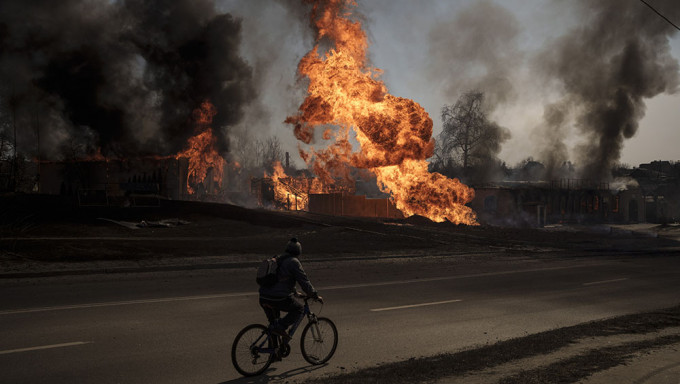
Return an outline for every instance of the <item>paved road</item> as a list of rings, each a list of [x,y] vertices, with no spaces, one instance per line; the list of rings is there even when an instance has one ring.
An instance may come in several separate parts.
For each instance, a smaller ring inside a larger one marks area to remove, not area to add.
[[[215,270],[106,276],[100,275],[0,281],[0,381],[10,383],[248,383],[277,379],[294,381],[412,357],[432,355],[591,320],[679,304],[680,260],[676,257],[560,258],[525,255],[486,256],[482,258],[429,258],[424,260],[346,261],[307,264],[307,271],[328,302],[321,313],[337,322],[341,339],[336,356],[326,366],[310,367],[301,357],[297,344],[288,360],[275,364],[265,377],[241,380],[228,359],[232,338],[244,325],[264,320],[254,291],[252,270]]]

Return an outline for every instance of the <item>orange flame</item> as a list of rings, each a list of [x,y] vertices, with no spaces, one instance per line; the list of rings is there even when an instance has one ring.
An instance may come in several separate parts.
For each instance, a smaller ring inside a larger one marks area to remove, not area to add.
[[[360,23],[349,19],[356,4],[354,0],[305,0],[313,4],[312,21],[317,31],[317,44],[299,63],[298,72],[309,78],[308,95],[299,109],[299,113],[286,119],[287,123],[294,124],[296,137],[307,145],[313,141],[315,127],[322,125],[334,125],[338,127],[336,132],[324,131],[324,139],[335,138],[326,149],[301,151],[302,158],[312,163],[314,172],[327,182],[333,177],[347,176],[349,167],[365,168],[375,172],[380,189],[390,194],[398,209],[408,216],[417,214],[438,222],[448,220],[457,224],[476,225],[476,215],[466,204],[474,198],[474,191],[456,179],[449,179],[439,173],[428,173],[426,159],[433,155],[432,121],[427,112],[417,103],[409,99],[392,96],[379,78],[381,71],[367,66],[366,53],[368,42]],[[328,37],[336,46],[320,56],[318,42]],[[350,140],[350,133],[354,134],[361,149],[354,153]]]
[[[292,177],[287,175],[280,162],[277,161],[272,164],[273,168],[273,172],[269,176],[266,171],[264,176],[270,180],[274,193],[274,201],[280,206],[284,207],[289,210],[307,210],[309,202],[309,194],[316,193],[340,192],[341,191],[347,192],[351,190],[340,181],[328,184],[317,178],[312,178],[303,176],[297,177]]]
[[[212,175],[213,179],[221,188],[225,162],[224,158],[219,155],[215,147],[216,139],[212,132],[210,125],[214,117],[217,113],[216,109],[210,102],[206,100],[193,113],[193,117],[196,123],[198,129],[202,129],[202,132],[193,137],[189,138],[187,148],[175,156],[178,159],[183,157],[188,159],[189,163],[187,179],[187,190],[189,194],[195,194],[195,189],[191,186],[205,181],[208,175],[209,169],[213,170]]]
[[[290,210],[302,210],[307,208],[308,202],[308,193],[305,192],[295,187],[292,182],[292,178],[287,176],[280,162],[276,161],[273,165],[273,174],[270,176],[265,172],[265,177],[269,177],[271,179],[274,192],[274,200],[280,204],[285,206]]]

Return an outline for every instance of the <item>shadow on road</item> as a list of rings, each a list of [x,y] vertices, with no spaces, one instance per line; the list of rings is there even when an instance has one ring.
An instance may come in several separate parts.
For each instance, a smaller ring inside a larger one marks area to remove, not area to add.
[[[269,383],[270,381],[287,379],[301,374],[308,373],[327,366],[329,364],[323,364],[321,365],[309,366],[297,368],[278,374],[273,374],[275,369],[269,368],[264,374],[253,377],[243,377],[221,382],[218,384],[254,384]]]

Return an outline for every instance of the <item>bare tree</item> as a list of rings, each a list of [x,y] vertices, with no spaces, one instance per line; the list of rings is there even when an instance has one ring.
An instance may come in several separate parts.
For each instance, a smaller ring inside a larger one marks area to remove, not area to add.
[[[1,126],[0,128],[0,191],[8,190],[11,185],[12,173],[12,166],[11,155],[12,151],[11,142],[8,135],[6,135]]]
[[[12,155],[13,148],[11,139],[0,127],[0,160],[7,160],[11,159]]]
[[[257,140],[255,146],[256,155],[258,160],[259,165],[263,167],[267,167],[271,166],[274,162],[283,162],[284,154],[283,149],[282,151],[280,140],[276,136],[270,137],[265,140]]]
[[[250,171],[259,168],[266,168],[271,166],[275,161],[283,162],[285,155],[278,137],[274,136],[264,139],[258,139],[254,140],[250,134],[246,129],[234,129],[230,134],[231,152],[233,159],[239,162],[242,168]]]
[[[484,93],[477,91],[469,91],[461,96],[454,105],[445,105],[442,109],[443,130],[438,137],[437,145],[435,151],[435,160],[446,166],[459,161],[465,171],[472,166],[495,159],[502,143],[510,137],[509,131],[488,119],[488,111],[484,101]]]
[[[257,165],[257,158],[255,155],[256,143],[250,136],[249,132],[244,128],[235,128],[230,131],[230,152],[234,160],[238,162],[243,170],[253,170]]]

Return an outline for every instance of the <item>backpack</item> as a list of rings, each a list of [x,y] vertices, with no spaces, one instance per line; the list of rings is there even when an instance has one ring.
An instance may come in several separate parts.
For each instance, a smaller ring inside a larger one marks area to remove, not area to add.
[[[271,258],[266,259],[261,262],[257,270],[256,282],[262,287],[270,287],[274,285],[278,280],[278,262],[280,258],[279,255]]]

